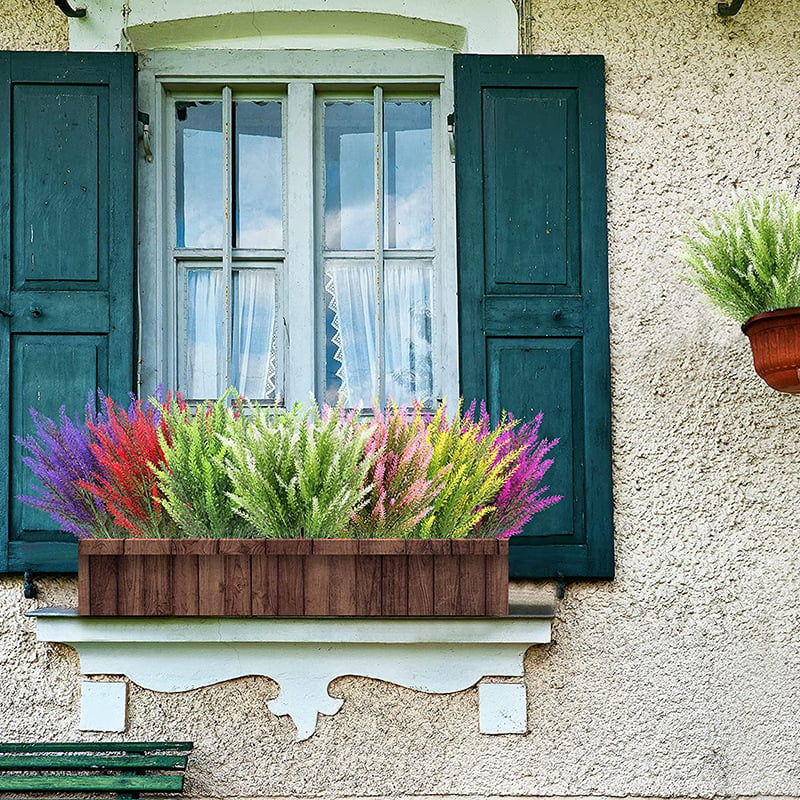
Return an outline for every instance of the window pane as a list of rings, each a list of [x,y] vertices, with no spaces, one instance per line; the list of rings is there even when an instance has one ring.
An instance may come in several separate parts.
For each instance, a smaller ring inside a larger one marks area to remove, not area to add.
[[[221,248],[223,239],[223,196],[222,177],[223,173],[222,104],[217,101],[177,101],[175,105],[176,123],[176,241],[177,247]]]
[[[374,113],[372,102],[327,102],[324,108],[324,127],[325,245],[328,250],[373,250],[375,245]]]
[[[252,399],[273,399],[275,391],[275,272],[267,269],[240,269],[233,273],[233,328],[231,382],[241,394]]]
[[[279,249],[282,245],[282,157],[281,134],[281,104],[277,102],[234,102],[233,107],[235,136],[236,200],[236,217],[235,246],[245,248]]]
[[[384,107],[384,240],[386,249],[431,249],[433,240],[431,110],[431,102],[385,102]]]
[[[399,403],[409,403],[413,398],[429,404],[433,401],[433,376],[431,322],[432,266],[430,261],[415,260],[411,261],[388,261],[385,266],[385,306],[386,320],[385,329],[386,395]]]
[[[357,260],[330,260],[326,264],[326,374],[325,401],[334,405],[340,392],[349,406],[370,406],[377,393],[377,359],[375,317],[375,290],[374,265],[371,261]]]
[[[192,269],[187,271],[186,300],[186,318],[184,370],[185,380],[182,390],[188,399],[202,399],[218,397],[219,392],[218,376],[223,372],[225,358],[224,281],[221,269]]]

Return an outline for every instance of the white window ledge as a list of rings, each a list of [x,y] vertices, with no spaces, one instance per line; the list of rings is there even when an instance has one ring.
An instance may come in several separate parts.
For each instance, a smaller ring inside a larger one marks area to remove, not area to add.
[[[183,692],[240,677],[259,674],[278,682],[280,694],[267,705],[275,715],[289,715],[297,728],[298,741],[314,734],[319,714],[334,715],[345,701],[328,695],[328,685],[337,677],[351,675],[368,677],[429,693],[449,693],[467,689],[485,677],[522,678],[524,654],[531,645],[551,642],[551,615],[544,614],[495,618],[181,618],[79,617],[74,609],[52,608],[28,612],[37,619],[37,641],[65,643],[77,650],[83,675],[125,676],[141,687],[162,692]],[[485,733],[526,733],[525,684],[517,683],[481,694],[480,730]],[[96,710],[84,700],[81,711],[87,720]],[[123,707],[116,710],[116,718],[124,717],[125,693],[118,694]]]

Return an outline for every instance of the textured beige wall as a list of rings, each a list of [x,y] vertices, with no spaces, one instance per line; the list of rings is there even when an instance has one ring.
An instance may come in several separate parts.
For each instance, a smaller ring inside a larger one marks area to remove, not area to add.
[[[0,0],[0,50],[63,50],[68,48],[68,29],[67,18],[55,6],[52,0]]]
[[[800,171],[800,2],[747,0],[739,15],[726,23],[713,16],[714,0],[604,0],[525,0],[525,40],[531,53],[603,53],[607,57],[610,261],[616,511],[617,581],[570,586],[559,605],[553,645],[530,651],[527,662],[530,733],[523,737],[478,735],[476,690],[439,698],[363,679],[339,679],[331,691],[347,699],[339,715],[324,719],[310,741],[294,743],[290,721],[272,716],[264,706],[276,689],[267,679],[245,679],[183,695],[159,695],[132,687],[130,738],[194,739],[191,794],[218,797],[515,796],[658,797],[800,796],[797,721],[800,717],[800,540],[798,398],[774,394],[753,374],[745,338],[676,278],[678,236],[689,229],[687,219],[733,197],[735,189],[770,182],[791,189]],[[45,580],[39,601],[22,601],[20,580],[0,583],[0,738],[76,737],[78,689],[77,659],[71,649],[33,644],[33,623],[20,614],[31,605],[75,601],[74,583]],[[27,7],[23,0],[0,2],[0,9]]]

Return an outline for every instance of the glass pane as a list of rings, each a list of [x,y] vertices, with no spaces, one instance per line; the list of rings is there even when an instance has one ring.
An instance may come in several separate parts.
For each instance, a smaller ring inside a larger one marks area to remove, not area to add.
[[[175,105],[176,123],[176,241],[177,247],[218,248],[222,247],[223,231],[223,185],[222,103],[218,101],[177,101]]]
[[[385,102],[384,107],[384,240],[386,249],[431,249],[433,240],[431,110],[431,102]]]
[[[325,231],[325,247],[330,250],[373,250],[375,246],[374,114],[372,102],[327,102],[324,111]]]
[[[327,260],[326,267],[326,372],[325,401],[335,405],[339,393],[343,395],[348,406],[371,406],[377,392],[377,358],[375,324],[375,291],[374,266],[371,261]]]
[[[281,104],[277,102],[234,102],[233,107],[235,136],[236,200],[236,215],[235,246],[245,248],[278,249],[282,247],[282,177]]]
[[[430,261],[415,260],[387,262],[385,266],[385,343],[386,377],[385,384],[387,396],[397,403],[409,403],[413,398],[429,404],[433,401],[433,373],[431,323],[432,265]]]
[[[225,360],[224,281],[221,269],[192,269],[187,271],[186,298],[186,326],[184,343],[184,370],[185,380],[182,390],[187,399],[203,399],[218,397]]]
[[[233,273],[233,328],[231,382],[246,397],[258,400],[273,399],[275,391],[275,309],[276,303],[275,272],[265,269],[240,269]]]

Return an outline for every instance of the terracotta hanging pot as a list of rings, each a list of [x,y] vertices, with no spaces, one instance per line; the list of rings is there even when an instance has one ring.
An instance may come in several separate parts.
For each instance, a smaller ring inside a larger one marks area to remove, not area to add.
[[[749,338],[756,372],[769,386],[781,392],[800,393],[800,308],[788,308],[763,313],[752,317],[742,326],[742,330]]]

